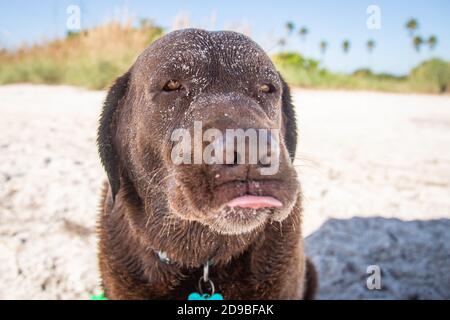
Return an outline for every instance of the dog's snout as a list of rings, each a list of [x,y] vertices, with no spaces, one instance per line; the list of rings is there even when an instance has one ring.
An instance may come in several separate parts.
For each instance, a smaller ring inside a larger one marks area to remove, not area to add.
[[[245,130],[240,130],[241,135],[235,133],[230,135],[230,130],[221,137],[216,139],[211,143],[211,147],[214,151],[211,161],[207,161],[209,169],[214,175],[217,180],[246,180],[250,171],[252,170],[269,167],[277,161],[278,151],[278,145],[277,141],[270,132],[268,133],[267,129],[249,129]]]

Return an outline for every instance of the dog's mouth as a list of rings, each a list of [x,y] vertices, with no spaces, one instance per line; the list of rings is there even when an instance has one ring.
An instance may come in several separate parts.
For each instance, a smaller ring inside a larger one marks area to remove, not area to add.
[[[262,231],[268,222],[281,222],[288,217],[296,201],[299,186],[294,176],[286,175],[274,177],[258,177],[258,179],[223,179],[218,181],[206,182],[198,177],[205,177],[192,170],[183,170],[173,179],[168,193],[169,203],[175,214],[183,220],[196,221],[208,227],[215,232],[226,235],[238,235]],[[185,174],[189,177],[184,180]],[[195,175],[195,179],[191,178]]]
[[[279,179],[268,179],[264,180],[233,180],[217,185],[212,188],[213,200],[211,205],[214,207],[219,207],[226,206],[231,208],[260,209],[273,209],[282,208],[286,199],[287,194],[283,191],[287,189],[287,184],[283,181]]]
[[[237,181],[227,183],[219,187],[214,190],[214,200],[216,209],[212,215],[206,220],[210,228],[219,233],[231,235],[236,235],[250,232],[255,230],[264,226],[267,221],[271,220],[282,221],[287,215],[286,213],[290,211],[293,200],[290,196],[290,192],[283,192],[285,185],[280,181]]]
[[[273,197],[267,196],[263,196],[245,195],[233,199],[226,204],[228,207],[233,208],[256,209],[255,210],[259,209],[270,208],[281,208],[283,205],[279,200]]]
[[[274,216],[276,211],[283,207],[283,204],[276,198],[268,196],[264,196],[244,195],[233,199],[227,203],[222,207],[208,224],[210,228],[219,233],[230,235],[237,235],[247,233],[255,230],[264,225],[267,220]]]

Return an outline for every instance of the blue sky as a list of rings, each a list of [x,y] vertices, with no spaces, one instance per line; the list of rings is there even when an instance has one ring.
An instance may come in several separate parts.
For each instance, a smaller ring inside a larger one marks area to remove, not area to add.
[[[190,25],[210,29],[228,29],[237,26],[251,31],[251,36],[267,50],[271,53],[280,49],[275,46],[277,40],[285,35],[285,21],[293,21],[297,27],[306,26],[311,31],[304,43],[296,33],[288,39],[287,49],[300,50],[310,56],[322,59],[319,48],[319,43],[323,38],[329,42],[329,48],[323,60],[325,66],[336,71],[349,71],[362,67],[370,66],[377,71],[401,74],[406,72],[421,60],[436,56],[450,60],[450,1],[446,0],[347,0],[343,1],[325,0],[281,0],[275,1],[211,0],[207,1],[194,0],[149,1],[127,0],[100,0],[96,1],[80,0],[44,0],[36,1],[22,0],[8,1],[0,0],[0,45],[13,48],[25,43],[31,43],[62,36],[66,33],[67,7],[72,4],[79,5],[81,9],[81,28],[87,28],[124,15],[124,11],[136,20],[143,18],[153,19],[156,23],[170,30],[173,26],[177,16],[189,16]],[[432,52],[425,47],[419,55],[412,48],[410,39],[403,25],[411,17],[416,17],[420,24],[419,34],[425,37],[435,34],[439,40],[438,47]],[[367,15],[366,10],[369,5],[378,5],[381,10],[381,30],[369,30],[366,26]],[[371,38],[376,41],[377,46],[372,56],[367,53],[365,43]],[[349,55],[344,55],[341,49],[343,39],[350,39],[352,46]]]

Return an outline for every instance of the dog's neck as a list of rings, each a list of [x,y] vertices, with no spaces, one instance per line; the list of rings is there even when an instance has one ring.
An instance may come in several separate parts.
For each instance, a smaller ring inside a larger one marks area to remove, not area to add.
[[[260,232],[237,237],[219,235],[209,231],[206,227],[194,222],[186,222],[174,220],[170,228],[161,226],[163,212],[152,215],[147,219],[147,212],[137,209],[125,192],[120,191],[113,203],[111,193],[108,193],[101,218],[101,227],[100,249],[102,254],[100,262],[103,274],[108,280],[112,277],[125,286],[129,285],[135,288],[141,288],[140,293],[133,291],[136,296],[146,296],[165,297],[180,289],[180,281],[188,281],[183,287],[187,289],[178,296],[184,299],[195,289],[203,267],[208,260],[212,258],[212,278],[225,295],[233,286],[227,288],[226,283],[244,273],[258,283],[277,270],[282,270],[284,265],[290,265],[298,247],[297,238],[301,235],[300,226],[301,208],[299,203],[286,220],[279,224],[267,224]],[[157,251],[166,252],[165,258],[170,259],[170,264],[163,263],[158,256]],[[113,290],[110,284],[105,284],[106,292]],[[285,273],[276,272],[277,277]],[[272,286],[269,293],[274,294]],[[127,279],[123,284],[121,279]],[[149,288],[148,283],[154,285]],[[257,296],[261,298],[261,291]],[[270,255],[271,259],[265,260]]]
[[[232,236],[219,234],[209,229],[209,227],[194,221],[186,221],[172,216],[160,219],[150,214],[148,227],[149,231],[145,236],[152,235],[148,240],[152,247],[157,253],[160,252],[159,258],[189,268],[197,268],[202,266],[208,261],[213,261],[217,265],[224,265],[230,262],[234,258],[240,255],[256,243],[262,232],[263,231],[240,235]],[[167,225],[164,220],[170,220]]]

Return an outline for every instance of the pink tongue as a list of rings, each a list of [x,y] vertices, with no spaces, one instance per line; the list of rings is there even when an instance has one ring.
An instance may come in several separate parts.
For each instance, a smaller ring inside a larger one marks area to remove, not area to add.
[[[267,208],[275,208],[284,206],[280,201],[272,197],[255,196],[248,195],[236,198],[227,203],[227,206],[231,207],[250,208],[254,209]]]

